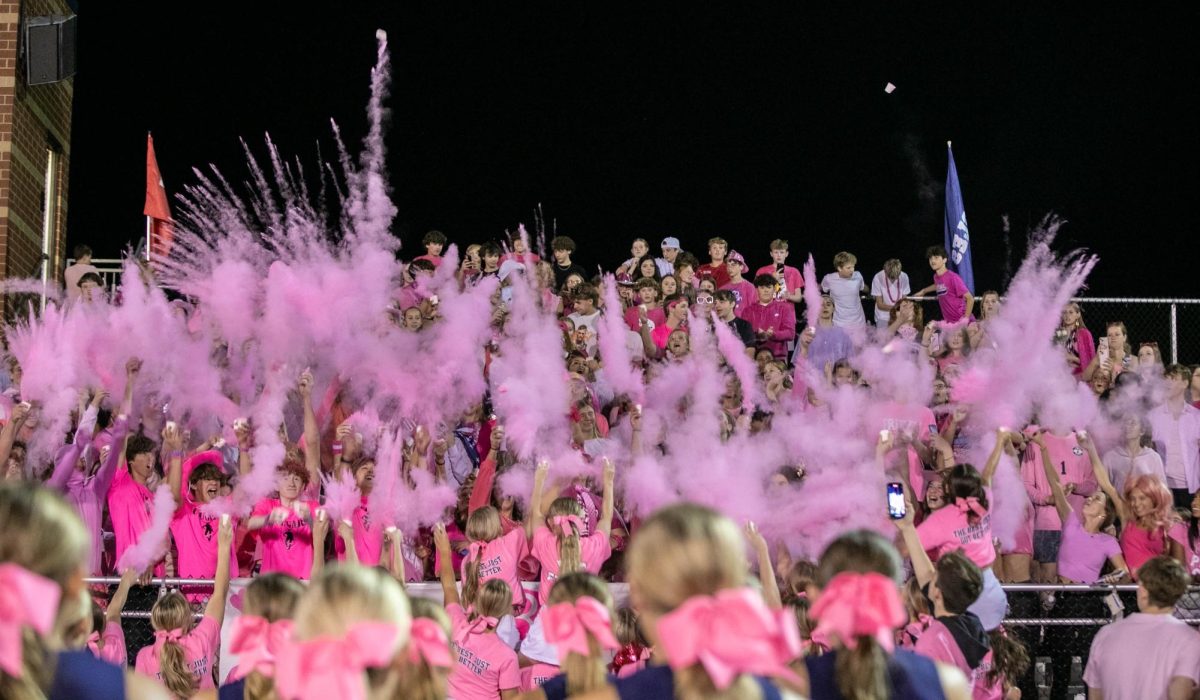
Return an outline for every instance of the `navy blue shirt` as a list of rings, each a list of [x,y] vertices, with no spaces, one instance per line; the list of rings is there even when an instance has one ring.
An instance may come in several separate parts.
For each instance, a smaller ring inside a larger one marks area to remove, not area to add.
[[[897,649],[888,661],[887,673],[890,687],[889,700],[944,700],[940,679],[935,663],[928,658],[903,649]],[[809,697],[813,700],[843,700],[844,696],[838,691],[835,676],[836,651],[819,656],[810,656],[805,658],[809,679]]]
[[[236,681],[228,682],[220,687],[218,693],[219,700],[244,700],[245,677]]]
[[[125,700],[124,671],[120,668],[97,658],[87,649],[58,652],[54,679],[48,696],[50,700]]]
[[[657,700],[674,697],[674,677],[672,669],[667,666],[650,666],[635,674],[616,681],[614,685],[620,700]],[[762,700],[782,700],[779,691],[765,679],[757,678],[762,694]]]

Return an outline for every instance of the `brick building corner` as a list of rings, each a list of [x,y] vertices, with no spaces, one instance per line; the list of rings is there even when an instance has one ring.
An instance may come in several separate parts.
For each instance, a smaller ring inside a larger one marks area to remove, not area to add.
[[[65,0],[25,0],[15,2],[0,0],[0,278],[42,277],[41,257],[44,253],[50,257],[45,263],[52,284],[60,279],[65,257],[66,220],[73,92],[73,78],[50,84],[28,85],[19,51],[22,40],[22,20],[42,16],[67,16],[72,14]]]

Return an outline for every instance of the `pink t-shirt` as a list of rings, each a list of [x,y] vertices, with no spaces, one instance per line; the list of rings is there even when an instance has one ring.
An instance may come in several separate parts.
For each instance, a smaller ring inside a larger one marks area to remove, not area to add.
[[[220,628],[215,619],[205,615],[194,628],[180,639],[178,643],[183,647],[186,662],[199,682],[199,689],[215,688],[212,671],[220,645]],[[157,651],[160,646],[160,640],[156,640],[154,644],[141,648],[136,658],[135,669],[138,673],[162,681],[162,676]]]
[[[127,469],[118,469],[108,493],[108,504],[115,537],[115,560],[119,562],[126,549],[135,544],[142,533],[149,527],[152,517],[153,495],[149,489],[135,480]],[[165,566],[161,563],[154,568],[154,576],[161,576],[165,574]]]
[[[934,276],[936,294],[943,319],[947,323],[956,323],[965,316],[966,303],[965,296],[969,291],[959,275],[948,269],[941,274]]]
[[[539,688],[549,680],[561,674],[562,671],[560,667],[538,662],[529,667],[520,668],[520,691],[527,692]]]
[[[638,306],[630,307],[624,311],[623,317],[628,327],[635,332],[640,332],[640,316]],[[656,327],[665,324],[666,319],[665,312],[660,308],[647,309],[647,319]]]
[[[1110,558],[1121,554],[1121,546],[1115,537],[1103,532],[1091,534],[1084,530],[1078,514],[1072,514],[1064,525],[1058,557],[1058,574],[1076,583],[1090,584],[1098,581],[1103,564]]]
[[[95,656],[100,659],[123,668],[127,667],[128,662],[126,642],[122,627],[119,622],[107,622],[103,634],[99,636],[104,645],[98,649],[89,647]]]
[[[1135,523],[1128,523],[1122,528],[1119,538],[1121,550],[1132,578],[1136,581],[1138,569],[1150,559],[1167,553],[1163,528],[1157,528],[1151,533]],[[1165,535],[1183,545],[1186,553],[1188,549],[1186,526],[1181,523],[1175,523],[1167,527]]]
[[[524,529],[516,528],[496,539],[483,543],[478,574],[478,581],[481,585],[488,580],[495,578],[505,581],[512,590],[512,602],[514,606],[522,606],[525,600],[524,592],[519,579],[518,566],[521,560],[529,553],[528,544]],[[468,561],[464,560],[459,576],[464,579]]]
[[[538,602],[544,606],[549,592],[558,576],[559,569],[558,540],[548,527],[542,525],[535,530],[531,550],[541,566],[540,584],[538,591]],[[601,532],[596,532],[591,535],[580,537],[580,558],[582,570],[594,574],[598,573],[601,567],[611,554],[611,545],[608,536]]]
[[[217,564],[219,516],[204,515],[196,504],[186,498],[176,511],[170,524],[170,528],[177,550],[176,572],[180,578],[192,578],[209,579],[215,576]],[[185,586],[182,590],[191,603],[197,602],[206,598],[212,591],[212,586]],[[234,549],[231,543],[230,556],[234,561]]]
[[[789,294],[803,288],[804,284],[803,276],[800,270],[794,267],[785,265],[783,269],[783,279],[785,290]],[[776,274],[776,268],[774,264],[770,264],[759,268],[755,273],[755,277],[765,274],[775,276]]]
[[[359,562],[365,566],[375,566],[379,564],[382,552],[383,534],[382,529],[373,521],[369,512],[366,507],[367,497],[363,496],[361,505],[354,510],[352,521],[356,552]],[[339,562],[345,559],[345,548],[340,535],[335,535],[335,549]]]
[[[986,513],[973,524],[969,522],[966,514],[950,503],[929,515],[916,529],[923,547],[935,563],[946,553],[959,549],[978,566],[983,567],[991,566],[995,558],[995,551],[990,524],[991,518],[990,512]]]
[[[1185,677],[1200,684],[1200,634],[1186,623],[1168,614],[1133,613],[1100,629],[1093,641],[1083,679],[1089,687],[1100,689],[1105,700],[1126,700],[1167,697],[1167,689],[1172,677]]]
[[[452,650],[457,653],[457,663],[450,673],[448,695],[456,700],[497,700],[501,690],[519,689],[521,685],[521,676],[516,653],[499,639],[498,634],[490,633],[470,634],[462,645],[452,644]],[[453,603],[445,607],[451,621],[452,637],[458,637],[470,624],[461,605]]]
[[[874,405],[869,410],[867,424],[875,433],[887,429],[895,437],[901,434],[908,434],[914,436],[915,440],[929,446],[933,434],[937,432],[936,420],[932,410],[925,406],[892,401]],[[925,496],[925,485],[924,466],[916,450],[910,446],[907,451],[909,481],[918,501],[923,501]]]
[[[277,524],[268,524],[256,531],[262,545],[262,558],[261,573],[282,572],[306,581],[310,576],[313,558],[313,542],[310,522],[292,510],[286,520]],[[267,516],[276,508],[283,507],[281,499],[276,498],[269,498],[259,501],[252,513],[252,517]],[[310,518],[319,506],[315,501],[302,501],[309,509]]]
[[[1058,479],[1064,487],[1069,483],[1075,485],[1074,492],[1068,495],[1068,501],[1077,514],[1082,511],[1085,498],[1098,488],[1087,452],[1078,445],[1074,435],[1061,436],[1045,433],[1044,437],[1049,454],[1058,474]],[[1022,463],[1022,476],[1035,508],[1034,523],[1035,530],[1061,530],[1062,526],[1042,464],[1041,451],[1035,446],[1027,452],[1028,458]]]

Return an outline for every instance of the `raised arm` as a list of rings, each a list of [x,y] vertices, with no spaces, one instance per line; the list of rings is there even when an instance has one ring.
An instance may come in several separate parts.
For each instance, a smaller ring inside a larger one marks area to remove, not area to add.
[[[97,407],[99,399],[106,395],[97,390],[96,397],[81,417],[72,442],[59,458],[50,477],[46,482],[47,486],[60,490],[64,490],[71,475],[85,446],[91,440],[96,422],[98,411]]]
[[[597,531],[603,533],[606,538],[611,538],[614,506],[615,466],[610,459],[606,458],[603,461],[603,491],[602,502]]]
[[[756,527],[753,521],[746,523],[745,532],[755,552],[758,564],[763,599],[770,608],[778,610],[784,608],[777,580],[771,559],[769,547],[765,539]]]
[[[1077,441],[1085,450],[1088,454],[1094,476],[1098,485],[1108,498],[1112,500],[1116,508],[1118,518],[1123,524],[1132,522],[1134,518],[1127,503],[1111,482],[1106,468],[1096,450],[1095,444],[1087,433],[1077,435]]]
[[[545,481],[549,468],[549,463],[544,460],[540,460],[536,468],[533,489],[524,525],[527,539],[532,539],[535,528],[542,520],[541,504]]]
[[[310,573],[310,579],[316,579],[323,570],[325,561],[325,544],[329,529],[329,521],[328,514],[322,507],[314,513],[312,529],[313,557]]]
[[[642,409],[640,404],[636,404],[629,415],[631,431],[631,439],[630,448],[631,454],[635,459],[644,453],[644,448],[642,428],[643,424],[642,417]]]
[[[123,452],[120,448],[128,437],[129,429],[129,423],[127,415],[121,414],[115,418],[112,431],[112,441],[108,448],[107,454],[102,453],[102,462],[93,482],[94,492],[103,499],[107,493],[115,474]]]
[[[911,491],[906,488],[905,493],[906,504],[904,518],[894,521],[901,535],[913,566],[913,570],[919,584],[923,588],[931,582],[935,575],[935,568],[923,546],[914,523],[915,508],[913,504]]]
[[[168,484],[177,506],[181,506],[183,502],[182,465],[182,451],[183,447],[182,436],[179,427],[169,422],[162,430],[162,441],[163,451],[167,454],[168,462],[167,474]]]
[[[391,556],[389,566],[389,570],[393,577],[403,586],[406,580],[406,571],[403,553],[403,535],[396,527],[388,527],[385,531],[385,539],[388,543]]]
[[[341,519],[337,524],[337,530],[343,542],[344,548],[344,556],[346,562],[357,564],[359,560],[357,553],[352,523]]]
[[[981,480],[984,486],[991,486],[996,471],[1005,448],[1011,443],[1011,435],[1005,430],[999,429],[994,447],[988,458],[981,476]]]
[[[321,471],[320,431],[312,403],[312,390],[314,382],[313,373],[306,368],[299,378],[298,389],[301,399],[303,414],[303,432],[305,443],[305,464],[309,477],[309,483],[314,485],[320,483]]]
[[[0,465],[6,465],[17,434],[27,418],[32,406],[26,402],[20,402],[14,406],[9,418],[0,431]]]
[[[231,552],[233,539],[233,528],[231,516],[221,515],[218,533],[218,542],[217,565],[213,593],[208,602],[205,609],[205,616],[214,618],[219,629],[223,622],[229,585],[230,575]]]
[[[251,450],[253,446],[253,431],[248,421],[243,418],[239,418],[234,421],[233,425],[238,447],[238,465],[239,473],[243,478],[252,471],[252,467]]]
[[[492,439],[487,456],[482,461],[474,481],[469,499],[468,514],[473,512],[489,504],[497,470],[497,447],[504,436],[504,430],[502,425],[498,424],[492,430]]]
[[[122,575],[119,585],[111,598],[105,614],[105,618],[108,623],[119,623],[121,614],[127,601],[129,590],[138,577],[139,572],[133,569],[127,569]]]
[[[126,415],[132,415],[134,387],[142,365],[141,359],[135,358],[130,358],[126,364],[126,382],[123,393],[122,400],[118,413]]]
[[[439,579],[443,590],[444,605],[460,604],[460,599],[455,577],[453,565],[453,555],[444,523],[437,523],[432,530],[440,564],[439,569]]]
[[[1040,431],[1031,438],[1039,450],[1044,472],[1050,487],[1055,507],[1061,520],[1065,522],[1073,511],[1067,499],[1057,474],[1051,457],[1044,440],[1044,434]]]

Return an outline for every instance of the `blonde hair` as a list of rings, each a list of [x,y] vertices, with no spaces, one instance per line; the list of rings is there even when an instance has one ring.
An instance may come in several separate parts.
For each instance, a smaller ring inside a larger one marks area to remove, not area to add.
[[[586,656],[570,651],[560,665],[566,677],[566,693],[568,697],[586,693],[605,687],[607,670],[604,650],[592,634],[587,632],[588,652]],[[603,605],[608,612],[611,620],[613,616],[611,595],[606,584],[596,576],[585,572],[575,572],[561,576],[554,584],[547,597],[547,605],[556,605],[562,603],[574,603],[581,598],[591,598]]]
[[[744,586],[746,582],[746,557],[741,533],[733,522],[710,508],[690,503],[682,503],[661,509],[644,523],[632,541],[627,556],[630,586],[636,595],[641,611],[659,616],[670,612],[694,596],[712,595],[722,590]],[[675,697],[679,700],[748,700],[761,698],[761,691],[751,676],[743,674],[724,690],[717,690],[703,666],[697,664],[675,672]]]
[[[512,590],[508,583],[501,579],[489,579],[480,586],[477,597],[468,616],[468,621],[474,621],[482,617],[493,617],[499,619],[512,612]]]
[[[408,645],[411,622],[411,613],[408,599],[399,583],[382,571],[355,564],[342,564],[328,566],[312,581],[297,607],[295,621],[295,639],[302,642],[322,636],[344,637],[355,624],[362,622],[380,622],[395,625],[400,632],[396,639],[393,654]],[[398,691],[399,679],[395,663],[385,668],[369,669],[363,677],[371,700],[394,697]]]
[[[176,641],[164,640],[157,653],[163,685],[176,696],[186,698],[194,694],[199,689],[199,681],[189,666],[184,648]],[[177,591],[171,591],[157,600],[151,611],[151,624],[156,632],[167,632],[179,630],[185,633],[190,630],[194,611],[184,596]]]
[[[80,575],[89,543],[89,535],[76,513],[60,496],[49,489],[26,481],[0,483],[0,563],[14,564],[54,582],[64,589]],[[45,638],[26,625],[21,630],[23,668],[20,676],[12,676],[0,669],[0,696],[8,700],[42,700],[47,696],[53,680],[55,657],[50,650],[61,645],[63,630],[70,612],[78,606],[77,597],[65,595],[60,602],[55,625]]]
[[[450,669],[439,668],[431,666],[422,657],[415,660],[409,659],[402,665],[398,692],[393,697],[397,700],[441,700],[447,697],[447,685]],[[451,634],[451,622],[445,610],[439,605],[429,599],[413,597],[410,601],[413,619],[425,619],[434,621],[449,638]]]
[[[503,532],[499,512],[495,507],[489,505],[480,508],[471,513],[467,520],[466,534],[469,541],[483,543],[490,542],[500,537]],[[463,574],[462,600],[468,606],[474,604],[480,588],[479,573],[483,553],[482,548],[477,555],[468,559]]]
[[[304,585],[296,578],[285,573],[273,572],[257,577],[246,587],[243,614],[261,617],[270,623],[293,618],[300,599],[305,591]],[[274,679],[257,671],[252,671],[245,677],[244,694],[245,700],[276,700]]]
[[[856,264],[857,260],[856,256],[851,253],[843,251],[836,254],[833,261],[835,268],[839,268],[844,265],[850,264],[852,265]]]
[[[788,250],[789,246],[788,241],[781,239],[773,239],[769,245],[769,250]]]
[[[558,529],[555,533],[557,542],[557,552],[559,557],[558,574],[559,578],[582,569],[580,534],[574,527],[568,525]],[[554,499],[547,511],[547,521],[556,516],[576,516],[582,519],[584,515],[583,508],[576,499],[568,497]],[[557,529],[552,527],[552,532]]]

